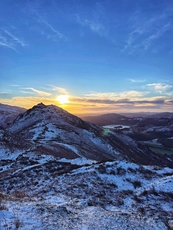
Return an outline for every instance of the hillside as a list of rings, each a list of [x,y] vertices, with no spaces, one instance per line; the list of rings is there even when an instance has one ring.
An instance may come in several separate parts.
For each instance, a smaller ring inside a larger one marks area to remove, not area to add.
[[[160,164],[156,157],[148,151],[148,149],[143,147],[132,139],[124,135],[109,131],[103,128],[84,121],[81,119],[54,105],[46,106],[41,103],[28,110],[24,113],[18,116],[14,122],[6,129],[6,132],[10,133],[17,138],[21,139],[21,146],[26,142],[30,147],[29,151],[61,157],[72,158],[83,157],[90,159],[99,161],[123,159],[127,159],[131,161],[143,164],[152,164],[150,163]],[[18,144],[20,145],[20,140]]]
[[[0,225],[2,230],[6,230],[7,228],[16,229],[15,226],[19,226],[21,230],[44,229],[59,229],[63,230],[68,229],[100,229],[104,230],[107,229],[160,230],[172,229],[173,219],[172,205],[173,199],[173,169],[150,166],[144,166],[124,161],[114,161],[101,163],[80,158],[72,160],[63,159],[59,160],[56,157],[43,155],[25,153],[21,155],[13,154],[0,162]]]
[[[21,114],[7,127],[0,130],[0,229],[4,230],[11,229],[31,230],[35,229],[42,230],[52,230],[57,229],[66,230],[95,229],[104,230],[108,229],[159,230],[163,230],[172,229],[173,223],[173,214],[172,210],[173,194],[173,167],[171,159],[158,156],[150,151],[149,149],[123,134],[123,130],[117,131],[110,129],[101,127],[85,121],[56,106],[52,105],[47,106],[41,103]]]

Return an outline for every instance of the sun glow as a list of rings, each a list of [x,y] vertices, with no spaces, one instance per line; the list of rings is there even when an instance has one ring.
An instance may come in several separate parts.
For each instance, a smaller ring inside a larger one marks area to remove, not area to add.
[[[69,103],[69,99],[68,95],[59,95],[56,99],[61,105],[65,105],[65,104]]]

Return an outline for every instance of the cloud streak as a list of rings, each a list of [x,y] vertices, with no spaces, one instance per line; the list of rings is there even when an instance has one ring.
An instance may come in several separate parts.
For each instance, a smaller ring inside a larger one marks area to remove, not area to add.
[[[8,48],[13,50],[16,51],[15,45],[11,42],[7,40],[8,39],[0,34],[0,46]]]
[[[56,29],[55,29],[53,25],[51,24],[46,20],[39,14],[37,13],[38,18],[37,21],[40,24],[44,26],[48,29],[49,33],[45,32],[47,33],[43,33],[47,36],[48,39],[58,40],[62,40],[66,41],[68,40],[66,36],[62,33],[60,32]]]
[[[55,91],[56,91],[60,94],[67,95],[70,93],[64,88],[60,87],[52,86],[52,90]]]
[[[145,82],[145,80],[135,79],[128,79],[130,82],[135,83],[141,83]]]
[[[74,101],[82,103],[90,103],[99,104],[114,105],[119,104],[123,105],[124,103],[124,105],[128,104],[133,105],[140,104],[140,105],[144,104],[153,105],[160,105],[166,103],[166,102],[165,98],[154,98],[138,100],[122,99],[111,99],[113,100],[108,99],[102,100],[104,99],[95,99],[79,98],[73,98],[73,102]]]
[[[26,87],[28,88],[23,88],[29,90],[30,90],[35,93],[39,95],[39,96],[43,96],[44,98],[44,96],[48,97],[52,95],[52,94],[44,91],[38,90],[34,88],[30,87]],[[26,93],[28,92],[23,91]],[[30,92],[29,91],[29,93],[30,93]]]
[[[127,37],[126,44],[123,49],[122,51],[125,52],[129,52],[127,53],[132,54],[138,51],[149,51],[155,43],[153,43],[160,39],[166,34],[164,33],[170,32],[172,29],[172,23],[169,14],[167,14],[167,9],[163,9],[162,13],[159,14],[154,16],[145,15],[145,13],[139,10],[135,12],[134,13],[129,20],[129,29],[130,31]]]
[[[106,38],[108,37],[105,27],[99,22],[97,21],[99,20],[94,20],[85,18],[81,18],[78,14],[77,17],[77,19],[76,20],[78,24],[82,26],[87,28],[94,33],[102,37],[106,37]]]
[[[27,44],[21,39],[15,36],[7,30],[4,30],[4,31],[14,42],[14,43],[18,44],[23,47],[27,46]]]
[[[21,39],[13,34],[7,29],[1,29],[0,32],[0,46],[2,46],[13,50],[17,52],[19,50],[16,50],[20,47],[24,48],[27,44]]]

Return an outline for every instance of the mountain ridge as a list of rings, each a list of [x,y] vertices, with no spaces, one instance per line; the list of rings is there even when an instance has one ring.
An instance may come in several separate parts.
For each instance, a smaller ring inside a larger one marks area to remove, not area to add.
[[[30,146],[29,148],[36,152],[40,153],[53,155],[60,158],[64,157],[69,158],[83,157],[94,160],[100,161],[120,159],[127,159],[134,162],[144,164],[153,164],[159,162],[156,156],[149,152],[147,148],[143,147],[138,143],[129,137],[122,134],[115,133],[101,127],[88,122],[83,121],[82,119],[54,105],[44,105],[43,103],[39,103],[16,118],[6,129],[6,131],[14,135],[20,140],[21,138],[21,146]],[[15,139],[12,143],[16,143]],[[18,145],[20,145],[20,141],[18,141]]]

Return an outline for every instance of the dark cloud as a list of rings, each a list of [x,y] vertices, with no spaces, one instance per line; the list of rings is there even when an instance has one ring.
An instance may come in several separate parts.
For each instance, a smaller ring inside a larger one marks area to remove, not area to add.
[[[164,99],[160,99],[146,100],[142,100],[138,101],[134,100],[134,101],[127,99],[115,100],[103,99],[105,100],[101,99],[92,99],[80,98],[78,99],[79,98],[73,100],[75,101],[87,103],[104,104],[110,105],[115,104],[135,104],[133,105],[138,104],[155,104],[153,105],[165,104],[165,100]]]

